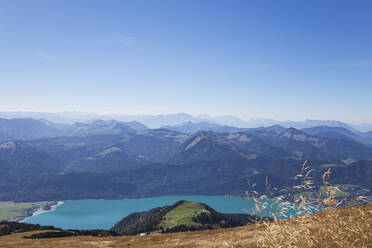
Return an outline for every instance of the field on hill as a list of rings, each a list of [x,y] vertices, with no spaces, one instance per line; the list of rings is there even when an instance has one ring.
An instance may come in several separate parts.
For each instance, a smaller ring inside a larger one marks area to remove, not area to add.
[[[33,233],[41,233],[39,232],[19,233],[0,237],[0,246],[8,248],[36,247],[55,248],[69,247],[74,248],[96,248],[108,248],[131,247],[138,248],[143,247],[160,248],[171,248],[175,247],[190,248],[198,247],[205,248],[216,248],[224,247],[245,248],[262,247],[257,244],[268,235],[278,235],[272,236],[273,240],[286,237],[279,237],[279,232],[274,232],[263,224],[258,225],[250,225],[242,227],[213,230],[181,233],[163,234],[156,234],[144,236],[95,237],[79,237],[40,239],[33,240],[22,238]],[[371,226],[372,220],[372,205],[342,209],[332,213],[323,212],[313,215],[323,218],[330,214],[343,225],[338,229],[340,241],[339,246],[332,242],[332,237],[325,236],[321,237],[322,231],[326,231],[327,227],[323,226],[315,227],[319,230],[313,233],[303,234],[302,239],[310,238],[317,239],[323,238],[322,248],[333,247],[352,247],[365,248],[372,247],[372,230]],[[305,226],[300,217],[295,219],[280,222],[289,230],[302,230]],[[343,246],[342,240],[344,237],[351,240],[355,244],[350,246]],[[319,247],[315,242],[313,246],[299,246],[296,240],[292,240],[294,247]],[[360,236],[360,232],[355,232],[351,228],[358,225],[362,228],[361,231],[364,236]],[[359,219],[360,223],[355,223],[355,218],[359,218],[361,213],[364,217]],[[272,244],[265,247],[280,247]]]
[[[205,211],[202,205],[192,202],[187,202],[174,209],[168,213],[163,217],[163,221],[160,224],[160,226],[166,228],[170,228],[176,225],[181,225],[179,224],[188,225],[199,225],[191,219],[199,214],[203,211]]]

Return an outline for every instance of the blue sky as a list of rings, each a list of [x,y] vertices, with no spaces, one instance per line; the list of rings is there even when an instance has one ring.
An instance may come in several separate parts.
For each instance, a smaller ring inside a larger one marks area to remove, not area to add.
[[[281,1],[193,0],[98,1],[90,0],[53,1],[25,0],[0,0],[0,111],[89,111],[101,114],[151,114],[185,112],[193,114],[206,113],[213,115],[233,114],[246,119],[261,117],[274,118],[279,120],[324,119],[334,119],[356,123],[372,122],[372,1],[308,0]]]

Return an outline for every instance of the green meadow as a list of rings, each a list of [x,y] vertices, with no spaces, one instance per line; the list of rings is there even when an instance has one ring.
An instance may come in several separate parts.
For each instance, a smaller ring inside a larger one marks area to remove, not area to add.
[[[39,202],[21,203],[17,203],[10,201],[6,201],[4,202],[0,202],[0,221],[3,220],[7,220],[14,217],[21,216],[24,212],[26,209],[37,206],[38,207],[43,206],[48,202]]]
[[[188,226],[193,225],[199,225],[193,221],[193,217],[194,217],[198,215],[202,212],[207,210],[200,204],[192,202],[186,202],[169,212],[163,217],[163,221],[160,224],[160,226],[167,228],[178,225],[186,225]]]

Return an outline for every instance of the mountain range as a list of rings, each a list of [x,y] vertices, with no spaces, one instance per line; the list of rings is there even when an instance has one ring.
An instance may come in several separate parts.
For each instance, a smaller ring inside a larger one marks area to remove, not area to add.
[[[360,131],[364,132],[368,131],[372,131],[372,123],[354,124],[350,124],[339,121],[331,120],[317,120],[307,119],[303,121],[278,121],[274,119],[266,118],[253,118],[246,120],[240,118],[232,115],[226,115],[213,117],[206,114],[202,114],[195,116],[185,113],[184,113],[149,115],[126,115],[122,114],[108,115],[99,115],[94,113],[76,112],[61,112],[55,113],[33,112],[0,112],[0,118],[10,119],[19,118],[30,118],[40,120],[45,120],[56,123],[71,124],[78,122],[87,122],[98,119],[105,120],[117,120],[123,122],[127,122],[136,121],[144,124],[150,128],[159,128],[163,126],[172,126],[187,122],[197,123],[202,122],[214,123],[225,126],[232,126],[242,128],[248,128],[265,127],[275,125],[280,125],[287,128],[292,127],[299,129],[317,126],[343,127],[352,131]]]
[[[103,120],[97,119],[84,122],[79,122],[72,124],[67,124],[55,123],[44,119],[38,120],[28,118],[4,119],[0,118],[0,141],[13,140],[28,140],[40,138],[44,138],[70,136],[75,136],[104,135],[111,134],[120,135],[125,133],[149,130],[147,126],[137,121],[122,122],[115,120]],[[212,131],[218,133],[249,132],[259,132],[260,129],[265,130],[272,130],[276,128],[276,131],[284,131],[285,127],[277,124],[272,126],[253,128],[240,128],[235,126],[223,125],[207,121],[199,122],[194,122],[188,121],[172,125],[165,125],[160,128],[179,132],[189,134],[199,131]],[[321,125],[300,129],[306,133],[324,137],[346,138],[350,138],[366,144],[372,143],[372,131],[368,132],[361,132],[357,131],[343,123],[334,122],[328,124],[332,126]],[[319,121],[312,121],[316,125]]]
[[[1,119],[0,136],[4,139],[0,143],[0,200],[32,201],[37,200],[58,200],[98,198],[112,199],[116,198],[184,194],[200,194],[211,195],[238,194],[247,189],[247,181],[256,182],[257,191],[265,191],[265,178],[269,177],[272,184],[277,188],[292,184],[292,177],[296,175],[304,161],[307,160],[314,170],[315,184],[320,184],[320,175],[330,167],[334,173],[334,182],[341,184],[352,184],[365,189],[372,189],[372,150],[370,133],[354,132],[346,128],[322,126],[302,129],[288,128],[277,125],[258,128],[242,128],[206,123],[188,123],[157,129],[150,129],[141,123],[97,120],[84,123],[62,124],[30,119]]]
[[[130,132],[142,131],[149,128],[144,125],[136,121],[126,122],[121,122],[114,120],[105,121],[101,120],[94,120],[83,123],[79,122],[70,125],[57,123],[45,120],[37,120],[29,118],[18,118],[14,119],[0,119],[0,141],[11,140],[30,140],[40,138],[44,138],[68,136],[80,136],[78,137],[93,135],[105,135],[110,134],[117,135]]]

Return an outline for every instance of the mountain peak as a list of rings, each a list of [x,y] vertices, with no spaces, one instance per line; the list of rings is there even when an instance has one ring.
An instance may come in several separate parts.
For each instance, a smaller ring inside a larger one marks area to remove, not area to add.
[[[196,161],[214,161],[216,160],[225,161],[232,158],[240,157],[237,146],[224,137],[211,131],[198,131],[190,136],[186,139],[173,151],[173,155],[170,161],[178,164],[181,163],[183,164]]]
[[[307,137],[306,135],[297,129],[292,127],[290,127],[284,132],[280,135],[280,138],[285,138],[292,139],[298,141],[305,141]]]
[[[208,140],[211,142],[216,142],[217,144],[224,145],[229,144],[227,145],[232,145],[228,140],[223,137],[212,131],[206,130],[199,130],[191,136],[191,139],[197,139],[204,140],[202,139]]]

